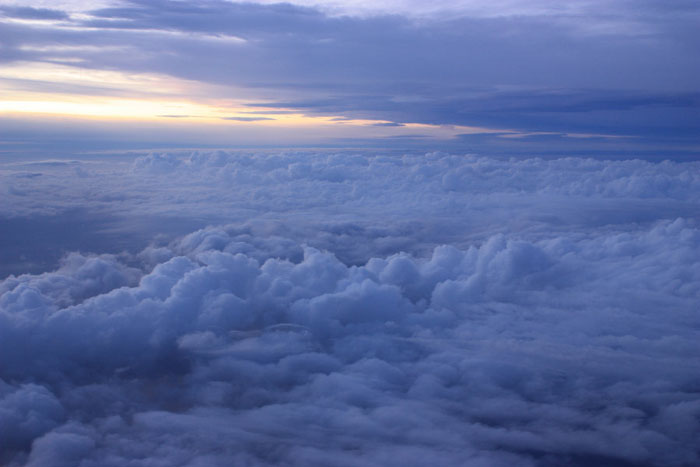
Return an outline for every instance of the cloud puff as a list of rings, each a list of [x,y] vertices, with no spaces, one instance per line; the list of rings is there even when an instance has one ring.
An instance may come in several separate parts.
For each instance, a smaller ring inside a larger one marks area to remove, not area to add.
[[[328,153],[292,152],[156,152],[138,157],[128,156],[77,161],[40,161],[0,164],[0,187],[6,188],[0,208],[0,223],[7,248],[0,251],[4,276],[12,272],[43,272],[56,264],[62,252],[77,250],[117,254],[125,250],[135,255],[156,237],[157,248],[137,259],[157,265],[168,241],[211,224],[220,227],[191,235],[188,241],[201,242],[204,250],[236,238],[228,251],[245,254],[262,261],[271,256],[298,261],[302,255],[301,244],[332,252],[345,264],[362,265],[372,258],[403,252],[426,257],[437,245],[448,244],[464,250],[499,233],[532,240],[574,231],[587,232],[603,228],[624,232],[632,225],[648,226],[657,221],[696,217],[700,186],[698,162],[605,161],[590,159],[504,159],[440,153],[416,154],[369,154],[347,151]]]
[[[0,464],[11,465],[147,466],[157,461],[170,465],[385,465],[395,461],[407,465],[693,465],[699,463],[696,439],[700,431],[699,357],[700,241],[697,213],[700,191],[697,163],[556,159],[509,160],[444,154],[248,153],[154,153],[129,159],[4,163],[0,172],[6,191],[2,208],[5,233],[18,225],[57,217],[88,226],[108,217],[92,235],[127,235],[122,254],[76,252],[66,255],[52,272],[9,276],[0,282]],[[144,248],[134,235],[147,237],[192,225],[190,234],[171,234]],[[57,224],[44,241],[55,250],[64,244]]]
[[[347,266],[332,254],[275,237],[247,241],[220,228],[203,229],[162,248],[144,250],[141,274],[114,256],[93,257],[73,256],[56,272],[5,279],[0,298],[0,410],[3,461],[9,465],[149,465],[152,459],[172,465],[229,465],[234,462],[267,465],[383,465],[391,461],[409,465],[532,465],[573,464],[693,465],[699,461],[695,443],[700,413],[697,304],[700,297],[700,232],[692,220],[678,219],[622,232],[604,231],[580,235],[573,231],[534,241],[500,233],[466,249],[440,245],[423,259],[404,253],[370,259],[362,265]]]

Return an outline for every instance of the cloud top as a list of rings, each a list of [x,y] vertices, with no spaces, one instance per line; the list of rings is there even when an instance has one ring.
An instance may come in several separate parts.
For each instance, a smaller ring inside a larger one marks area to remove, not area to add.
[[[697,206],[698,187],[690,164],[572,160],[505,161],[435,154],[422,157],[272,155],[247,158],[224,153],[196,154],[186,157],[155,153],[135,160],[126,171],[133,184],[151,183],[154,204],[184,190],[198,197],[201,209],[218,209],[218,193],[232,192],[225,204],[261,183],[270,188],[238,200],[250,209],[294,210],[280,225],[235,223],[200,229],[171,242],[130,255],[71,254],[55,272],[9,277],[0,283],[0,459],[6,465],[150,465],[157,459],[170,465],[381,465],[398,461],[406,465],[588,465],[592,463],[679,466],[696,464],[700,395],[697,391],[699,368],[700,231],[694,216],[672,217],[658,210],[652,218],[610,223],[620,207],[663,200],[671,204]],[[468,204],[469,219],[436,224],[457,229],[489,224],[490,215],[509,217],[519,210],[531,213],[498,232],[492,226],[479,237],[426,248],[417,216],[442,207],[459,218],[458,201]],[[326,231],[313,229],[333,209],[353,213],[355,196],[364,196],[365,227],[326,219]],[[580,209],[577,223],[538,219],[535,213],[552,213],[557,196]],[[412,222],[412,229],[380,229],[383,202]],[[67,165],[33,166],[44,175],[18,180],[38,185]],[[285,183],[293,183],[297,197],[287,206]],[[94,165],[84,183],[99,176]],[[395,252],[379,254],[388,242]]]

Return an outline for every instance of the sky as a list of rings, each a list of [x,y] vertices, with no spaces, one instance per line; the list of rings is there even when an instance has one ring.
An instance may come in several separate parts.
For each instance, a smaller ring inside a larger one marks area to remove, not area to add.
[[[31,1],[0,1],[0,465],[10,467],[226,467],[230,466],[447,467],[688,467],[700,465],[700,50],[700,3],[693,1],[612,0],[296,1]]]
[[[697,158],[700,145],[697,129],[700,125],[700,32],[700,6],[694,1],[518,1],[365,2],[353,1],[240,2],[221,0],[190,2],[172,1],[26,2],[6,0],[0,3],[0,150],[7,154],[28,153],[48,148],[60,151],[179,147],[225,147],[354,146],[461,150],[486,154],[585,154]]]

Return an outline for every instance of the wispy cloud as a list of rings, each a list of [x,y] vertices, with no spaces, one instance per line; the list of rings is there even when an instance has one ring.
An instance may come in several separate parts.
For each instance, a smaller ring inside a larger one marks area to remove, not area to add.
[[[378,123],[372,123],[371,125],[375,126],[386,127],[400,127],[405,126],[404,124],[395,122],[380,122]]]
[[[12,18],[40,20],[66,20],[70,17],[67,12],[61,10],[41,8],[36,8],[25,6],[0,6],[0,15]]]
[[[234,116],[231,116],[227,117],[219,117],[223,120],[227,120],[244,122],[267,121],[272,121],[276,120],[274,118],[266,117],[248,117]]]

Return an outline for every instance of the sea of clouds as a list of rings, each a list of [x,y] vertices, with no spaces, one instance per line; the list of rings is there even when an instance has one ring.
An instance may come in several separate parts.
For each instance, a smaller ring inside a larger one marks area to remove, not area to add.
[[[153,241],[113,251],[72,251],[53,269],[37,274],[12,274],[0,281],[0,464],[11,466],[226,466],[233,465],[368,466],[400,465],[539,466],[690,466],[700,464],[700,162],[597,161],[583,158],[507,160],[436,153],[404,156],[355,153],[217,153],[151,154],[136,158],[19,162],[0,164],[0,216],[9,223],[85,210],[86,223],[93,216],[111,219],[106,231],[126,235],[139,230]],[[182,235],[174,226],[194,226]],[[55,248],[65,243],[57,233]]]

